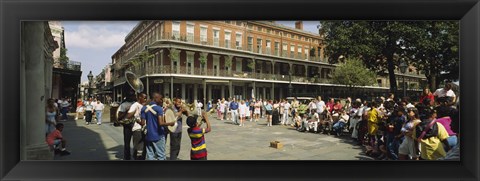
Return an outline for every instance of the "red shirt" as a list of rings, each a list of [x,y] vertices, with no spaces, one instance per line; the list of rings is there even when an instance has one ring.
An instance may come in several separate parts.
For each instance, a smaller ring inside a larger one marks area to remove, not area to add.
[[[52,145],[54,144],[54,140],[58,139],[62,139],[62,135],[60,131],[57,129],[55,130],[48,135],[46,140],[48,145]]]
[[[434,95],[431,93],[428,94],[430,95],[422,95],[420,98],[420,103],[423,103],[423,100],[427,98],[430,99],[430,105],[433,105],[434,101]]]

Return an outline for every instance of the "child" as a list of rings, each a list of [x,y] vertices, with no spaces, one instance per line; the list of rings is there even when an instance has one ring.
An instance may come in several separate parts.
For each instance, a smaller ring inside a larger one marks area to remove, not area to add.
[[[202,119],[206,122],[207,126],[207,128],[201,128],[200,125],[202,123],[197,123],[197,116],[189,116],[187,119],[187,124],[189,127],[187,131],[191,140],[192,149],[191,150],[191,160],[207,160],[207,152],[205,140],[204,135],[205,134],[211,131],[211,126],[208,117],[205,113],[206,112],[202,112]]]
[[[64,126],[62,123],[58,123],[57,125],[56,123],[56,129],[47,136],[47,143],[50,147],[57,148],[60,144],[61,142],[61,149],[55,149],[55,154],[61,153],[59,154],[62,156],[71,154],[70,153],[70,152],[66,150],[65,145],[66,147],[66,141],[63,137],[61,133],[63,130]]]

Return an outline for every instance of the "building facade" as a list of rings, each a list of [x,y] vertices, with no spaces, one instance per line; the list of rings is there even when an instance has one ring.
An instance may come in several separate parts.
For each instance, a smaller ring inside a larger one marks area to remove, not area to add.
[[[325,46],[322,37],[317,33],[308,32],[303,30],[302,22],[296,22],[296,28],[292,28],[269,21],[142,21],[125,37],[125,44],[112,56],[113,82],[114,89],[113,94],[115,101],[121,101],[125,91],[130,90],[124,78],[125,71],[132,71],[143,81],[148,95],[154,91],[161,92],[167,97],[181,97],[188,102],[195,100],[215,100],[223,98],[234,97],[241,99],[259,98],[268,99],[275,99],[284,98],[290,95],[328,95],[328,97],[340,97],[349,94],[344,85],[331,84],[331,74],[337,65],[328,63],[324,53]],[[388,91],[388,79],[379,77],[378,85],[363,87],[361,91],[372,93],[384,93]],[[406,80],[417,83],[425,78],[412,72]],[[151,57],[147,60],[139,61],[139,55],[147,52]]]

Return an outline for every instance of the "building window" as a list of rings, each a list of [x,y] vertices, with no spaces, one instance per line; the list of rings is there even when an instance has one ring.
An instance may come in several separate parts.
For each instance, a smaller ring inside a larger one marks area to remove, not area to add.
[[[257,27],[257,31],[263,32],[263,28],[261,27]]]
[[[214,28],[213,32],[214,46],[219,46],[219,30],[215,30]]]
[[[241,48],[242,50],[242,34],[240,33],[236,33],[236,40],[235,38],[236,42],[236,48],[240,50]]]
[[[192,24],[187,24],[187,40],[188,42],[192,42],[193,44],[194,38],[194,25]]]
[[[282,47],[283,45],[282,50],[282,55],[283,57],[287,57],[288,47],[287,43],[283,43]]]
[[[174,21],[172,25],[172,26],[173,39],[177,39],[176,40],[180,39],[180,22],[176,21]]]
[[[266,52],[269,56],[271,53],[271,41],[270,40],[266,40]]]
[[[379,79],[377,81],[379,87],[380,87],[384,86],[382,85],[382,81],[383,80]]]
[[[242,26],[243,25],[241,21],[236,21],[236,25],[238,26]]]
[[[298,52],[297,58],[300,59],[302,59],[302,53],[303,55],[302,48],[301,46],[298,46],[297,52]]]
[[[274,52],[276,56],[279,56],[279,50],[280,46],[279,48],[279,42],[275,42],[275,50],[274,51],[276,52]]]
[[[247,46],[248,51],[251,51],[252,53],[253,49],[253,37],[248,37],[247,40],[248,48]]]
[[[267,29],[267,33],[270,34],[271,34],[271,29]]]
[[[291,34],[287,34],[287,37],[290,38],[291,38]]]
[[[290,54],[290,58],[295,58],[295,46],[293,45],[291,45]]]
[[[200,39],[202,43],[202,44],[206,44],[207,42],[207,27],[201,27],[200,35]]]
[[[250,23],[247,27],[249,28],[247,29],[253,29],[254,28],[252,24],[251,26]]]
[[[262,53],[262,39],[258,38],[257,39],[257,48],[256,46],[257,50],[257,53]]]
[[[231,40],[231,32],[226,31],[225,34],[225,38],[224,36],[225,42],[225,48],[230,48]]]

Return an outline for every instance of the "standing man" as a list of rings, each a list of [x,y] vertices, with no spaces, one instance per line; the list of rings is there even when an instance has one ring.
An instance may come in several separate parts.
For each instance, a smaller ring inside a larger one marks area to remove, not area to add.
[[[134,124],[130,121],[128,121],[127,116],[128,111],[133,104],[135,99],[135,95],[133,92],[129,92],[129,93],[123,103],[121,103],[121,104],[117,110],[118,120],[122,125],[123,126],[124,146],[124,160],[131,160],[131,152],[130,143],[133,135],[132,130]]]
[[[174,103],[173,109],[176,115],[176,121],[177,127],[174,131],[170,133],[170,160],[177,160],[179,154],[181,143],[182,131],[183,115],[188,116],[189,114],[188,109],[184,109],[184,105],[183,107],[182,104],[181,98],[175,98],[174,101],[173,99]]]
[[[289,112],[291,105],[287,100],[284,100],[285,104],[284,102],[284,108],[282,120],[282,125],[288,125],[289,121],[288,122],[289,113],[291,112]]]
[[[139,93],[137,96],[137,100],[130,108],[128,112],[127,119],[131,119],[133,118],[135,122],[132,128],[133,146],[133,158],[136,160],[144,160],[146,155],[144,145],[145,136],[143,132],[144,126],[141,121],[140,116],[141,109],[143,108],[147,100],[147,97],[145,93]]]
[[[160,106],[163,105],[163,96],[159,93],[156,92],[152,94],[154,102],[152,102],[148,105],[144,106],[141,110],[141,123],[146,124],[147,132],[145,137],[146,149],[147,151],[146,156],[146,160],[166,160],[165,151],[165,137],[166,131],[164,126],[173,126],[177,124],[176,122],[166,123],[164,119],[164,115],[163,108]]]
[[[91,122],[92,118],[92,114],[94,109],[92,101],[92,98],[89,98],[87,102],[85,104],[85,117],[86,125],[89,125]]]
[[[230,107],[232,120],[235,124],[239,124],[238,117],[238,110],[239,106],[237,101],[236,103],[236,99],[234,97],[233,100],[230,104]]]
[[[200,115],[202,114],[202,109],[203,105],[202,101],[198,100],[196,107],[197,105],[197,114]]]
[[[321,122],[322,120],[323,122],[323,118],[324,120],[326,116],[325,110],[326,106],[324,101],[322,100],[321,96],[318,96],[316,103],[316,111],[318,114]]]
[[[63,100],[60,105],[61,107],[62,118],[61,121],[67,121],[67,114],[69,109],[70,103],[68,102],[66,97],[64,97]]]
[[[292,116],[292,122],[295,123],[295,121],[293,121],[293,118],[296,112],[297,112],[300,105],[299,106],[299,102],[295,96],[293,101],[292,102],[292,106],[291,104],[292,108],[291,114]]]
[[[104,105],[105,104],[101,103],[100,99],[97,99],[97,103],[94,106],[95,112],[97,119],[97,125],[101,125],[102,118],[102,114],[104,109]]]

